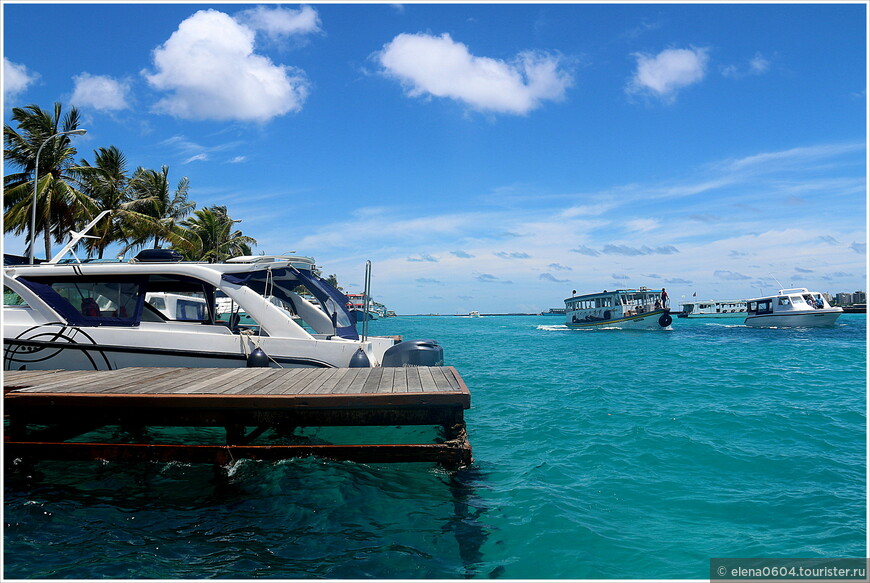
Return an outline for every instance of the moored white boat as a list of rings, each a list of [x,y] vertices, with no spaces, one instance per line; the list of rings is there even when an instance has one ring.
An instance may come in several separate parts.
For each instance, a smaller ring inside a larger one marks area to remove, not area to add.
[[[308,269],[314,261],[306,258],[249,258],[218,264],[171,261],[151,252],[151,261],[120,263],[60,263],[57,257],[46,263],[3,267],[4,286],[12,293],[4,293],[4,369],[112,369],[132,366],[229,367],[252,366],[317,367],[438,365],[443,362],[443,349],[435,341],[409,341],[396,344],[394,337],[360,337],[346,296]],[[232,310],[218,315],[218,296],[229,298]],[[303,287],[319,301],[315,305],[298,293]],[[247,327],[241,320],[242,315],[251,321]]]
[[[686,302],[681,305],[682,310],[677,313],[678,317],[683,318],[734,318],[745,317],[747,314],[747,300],[703,300],[699,301]]]
[[[811,292],[806,288],[780,289],[777,294],[748,300],[748,309],[746,318],[744,322],[747,326],[760,327],[824,327],[833,326],[838,318],[843,312],[842,307],[832,307],[821,293]]]
[[[613,327],[623,329],[660,329],[669,327],[673,321],[669,311],[667,295],[663,291],[654,291],[643,286],[637,289],[625,289],[575,296],[565,299],[566,326],[573,328],[592,328]]]

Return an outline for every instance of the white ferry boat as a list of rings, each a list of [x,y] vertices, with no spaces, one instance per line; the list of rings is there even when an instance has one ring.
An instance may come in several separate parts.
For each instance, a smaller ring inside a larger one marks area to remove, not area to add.
[[[623,329],[656,329],[667,328],[672,323],[667,296],[664,290],[655,291],[645,287],[634,289],[623,289],[570,297],[564,300],[565,306],[566,326],[573,328],[612,327]]]
[[[676,314],[679,318],[732,318],[745,317],[747,314],[747,300],[705,300],[701,301],[686,302],[681,305],[682,310]]]
[[[418,365],[431,366],[443,364],[443,351],[436,341],[409,341],[397,343],[393,337],[360,337],[353,314],[347,309],[348,297],[306,268],[314,263],[308,258],[248,258],[220,264],[181,262],[167,250],[148,250],[129,263],[61,262],[61,253],[49,262],[28,265],[3,265],[4,298],[3,321],[5,370],[112,369],[133,366],[178,367],[367,367]],[[231,311],[218,314],[218,297],[230,298]],[[319,301],[316,305],[300,295],[302,287]],[[253,323],[247,327],[240,322],[242,314]]]
[[[843,310],[841,307],[832,307],[821,293],[811,292],[806,288],[779,289],[778,294],[748,300],[748,310],[744,325],[756,327],[820,327],[833,326]]]

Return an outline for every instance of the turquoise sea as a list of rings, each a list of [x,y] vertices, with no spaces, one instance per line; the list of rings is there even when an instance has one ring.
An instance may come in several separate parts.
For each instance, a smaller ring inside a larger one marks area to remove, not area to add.
[[[710,557],[866,557],[866,316],[847,314],[832,329],[752,329],[736,321],[675,319],[671,331],[566,330],[557,316],[401,317],[371,322],[370,333],[438,339],[471,390],[473,407],[465,414],[476,463],[471,468],[451,474],[431,464],[369,465],[306,459],[275,463],[239,461],[221,473],[199,465],[41,462],[27,471],[6,471],[4,487],[4,578],[84,579],[89,578],[472,578],[708,578]],[[329,432],[311,428],[308,438],[328,440]]]

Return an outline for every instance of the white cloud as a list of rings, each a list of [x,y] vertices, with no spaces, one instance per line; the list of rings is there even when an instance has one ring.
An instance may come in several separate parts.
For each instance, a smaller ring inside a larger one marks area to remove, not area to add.
[[[3,60],[3,91],[5,99],[15,99],[39,78],[39,74],[28,71],[27,67],[13,62],[4,57]]]
[[[120,110],[128,108],[128,96],[130,89],[129,83],[116,80],[108,76],[93,75],[85,72],[73,77],[74,83],[74,89],[71,99],[72,104],[78,107],[91,107],[98,110]]]
[[[626,228],[631,231],[640,232],[645,232],[653,230],[659,227],[661,224],[659,220],[646,218],[645,218],[631,220],[626,222]]]
[[[186,164],[197,161],[206,161],[209,159],[208,154],[202,153],[190,157],[182,162],[182,164]]]
[[[308,6],[304,6],[298,10],[281,7],[270,8],[262,5],[240,12],[235,16],[236,20],[255,30],[264,32],[271,40],[279,40],[294,35],[299,35],[320,32],[320,22],[318,14],[314,9]]]
[[[705,74],[708,60],[707,49],[667,49],[654,56],[638,53],[634,55],[637,60],[637,69],[627,88],[628,93],[644,93],[651,94],[666,100],[673,100],[678,90],[701,81]]]
[[[761,55],[757,53],[754,58],[750,60],[749,66],[749,70],[754,74],[762,74],[768,71],[771,64],[769,60]]]
[[[543,100],[560,100],[573,82],[572,76],[563,67],[558,57],[538,52],[529,51],[521,53],[510,63],[492,58],[473,56],[467,46],[454,40],[446,33],[439,37],[423,34],[399,34],[376,56],[385,74],[400,81],[412,98],[428,95],[458,100],[479,111],[524,115],[540,106]]]
[[[771,66],[771,61],[760,53],[756,53],[754,57],[750,59],[746,66],[730,65],[723,67],[721,71],[723,76],[731,78],[738,79],[752,75],[761,75],[767,72]]]
[[[241,24],[226,14],[212,9],[199,11],[184,21],[165,43],[153,51],[153,60],[156,72],[152,74],[145,73],[146,79],[155,89],[172,92],[156,104],[155,109],[180,118],[248,121],[265,122],[277,116],[300,110],[308,94],[308,83],[302,72],[288,66],[273,64],[270,59],[254,52],[254,30]]]

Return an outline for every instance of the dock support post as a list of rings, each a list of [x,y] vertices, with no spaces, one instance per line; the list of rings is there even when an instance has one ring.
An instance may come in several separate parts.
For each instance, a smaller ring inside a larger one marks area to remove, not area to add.
[[[226,432],[226,441],[227,445],[243,445],[245,440],[245,427],[240,424],[229,424],[225,426]]]

